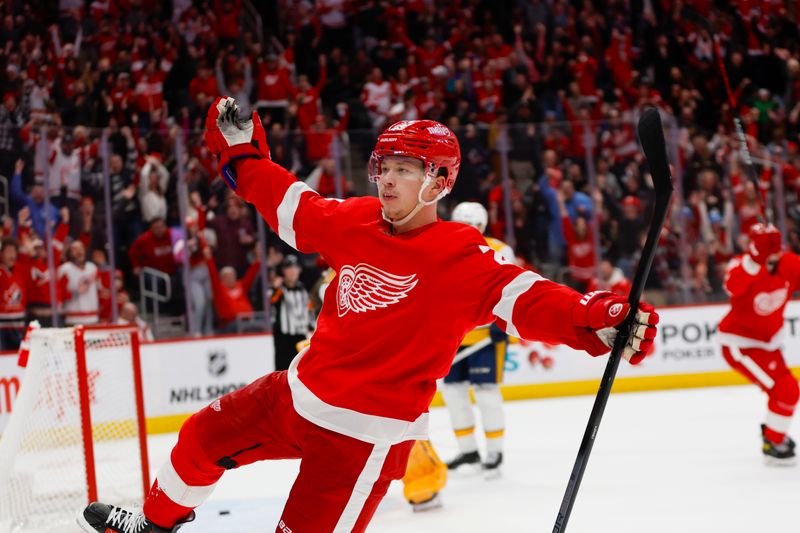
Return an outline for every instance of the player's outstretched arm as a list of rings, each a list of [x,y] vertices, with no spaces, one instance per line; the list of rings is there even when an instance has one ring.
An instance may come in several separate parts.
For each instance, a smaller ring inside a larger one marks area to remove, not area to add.
[[[613,344],[616,334],[616,327],[622,323],[631,309],[625,298],[606,291],[598,291],[583,295],[570,288],[551,281],[535,273],[510,264],[486,251],[472,256],[475,267],[483,272],[484,290],[488,292],[488,297],[484,297],[483,312],[488,314],[483,319],[492,318],[510,335],[530,340],[567,345],[595,356],[607,353]],[[622,355],[630,362],[636,364],[652,351],[659,318],[653,307],[645,303],[640,303],[630,339]]]
[[[270,226],[286,243],[303,252],[322,252],[327,228],[326,218],[330,216],[339,204],[337,200],[327,200],[279,165],[271,161],[265,132],[257,113],[253,112],[251,120],[242,121],[237,117],[238,107],[231,97],[219,97],[210,108],[207,116],[205,138],[210,151],[218,156],[220,173],[227,184],[237,195],[254,205]]]

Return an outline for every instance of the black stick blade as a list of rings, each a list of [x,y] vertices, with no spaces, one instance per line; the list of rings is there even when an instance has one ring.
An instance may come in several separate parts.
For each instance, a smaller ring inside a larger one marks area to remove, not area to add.
[[[657,198],[670,193],[673,188],[672,180],[666,150],[666,143],[659,113],[656,108],[649,108],[642,115],[638,124],[638,134],[653,180],[654,187]]]

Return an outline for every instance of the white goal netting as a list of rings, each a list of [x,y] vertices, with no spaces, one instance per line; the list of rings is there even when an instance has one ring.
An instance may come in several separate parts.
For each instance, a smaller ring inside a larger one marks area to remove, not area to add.
[[[146,484],[146,450],[142,446],[143,425],[140,372],[138,362],[138,344],[131,329],[87,329],[83,331],[83,343],[73,328],[35,330],[31,335],[29,359],[11,417],[0,440],[0,532],[75,532],[75,515],[92,497],[104,502],[121,504],[142,503]]]

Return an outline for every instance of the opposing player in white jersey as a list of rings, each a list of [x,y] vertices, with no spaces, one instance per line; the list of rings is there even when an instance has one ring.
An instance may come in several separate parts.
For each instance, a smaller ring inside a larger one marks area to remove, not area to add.
[[[481,463],[475,431],[476,421],[470,396],[470,389],[472,389],[480,416],[486,440],[486,453],[482,466],[488,476],[496,475],[503,458],[503,439],[505,427],[505,420],[500,387],[509,336],[495,324],[491,323],[479,327],[468,333],[462,342],[451,370],[445,378],[442,393],[449,412],[460,453],[448,463],[448,469],[456,469],[463,465]],[[474,202],[464,202],[456,205],[450,220],[471,225],[483,234],[488,224],[488,213],[481,204]],[[487,246],[503,260],[512,264],[516,261],[513,251],[506,243],[491,237],[485,237]]]
[[[646,303],[631,311],[624,298],[607,293],[581,294],[510,264],[494,252],[474,227],[437,220],[437,202],[453,189],[461,160],[456,134],[435,121],[410,121],[394,124],[380,135],[370,161],[369,176],[377,184],[378,197],[352,198],[342,201],[324,198],[270,159],[264,131],[257,114],[245,122],[238,120],[236,102],[225,96],[211,105],[206,124],[206,141],[211,152],[219,156],[222,176],[235,193],[253,204],[284,241],[304,253],[318,252],[338,274],[325,292],[324,303],[309,347],[294,358],[288,370],[271,373],[203,408],[185,422],[169,458],[161,468],[140,512],[95,501],[79,514],[78,522],[91,533],[164,533],[194,518],[194,508],[204,503],[225,471],[263,460],[300,458],[299,472],[274,531],[278,533],[364,532],[392,480],[403,478],[414,441],[427,439],[428,409],[439,379],[447,375],[460,342],[471,329],[494,320],[514,336],[569,345],[597,356],[608,352],[620,323],[633,311],[635,322],[624,352],[632,364],[642,360],[652,347],[658,316]],[[260,523],[254,530],[273,529]]]

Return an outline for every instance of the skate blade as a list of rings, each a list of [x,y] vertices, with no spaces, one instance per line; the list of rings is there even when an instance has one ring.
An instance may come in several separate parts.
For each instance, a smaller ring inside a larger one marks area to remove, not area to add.
[[[496,468],[483,471],[483,475],[486,480],[494,480],[502,477],[502,472],[500,468]]]
[[[475,463],[471,464],[464,464],[454,469],[448,469],[448,475],[452,475],[456,477],[473,477],[481,474],[483,471],[482,465],[479,463]]]
[[[784,459],[780,459],[769,456],[764,456],[764,465],[771,467],[779,467],[777,468],[786,467],[791,467],[796,466],[797,462],[797,458],[795,457]]]
[[[441,508],[443,504],[441,497],[437,493],[433,498],[425,502],[412,504],[412,508],[414,513],[429,511],[435,509]]]
[[[96,531],[86,520],[83,513],[83,508],[77,512],[76,518],[76,522],[81,528],[83,530],[89,533],[96,533]]]

